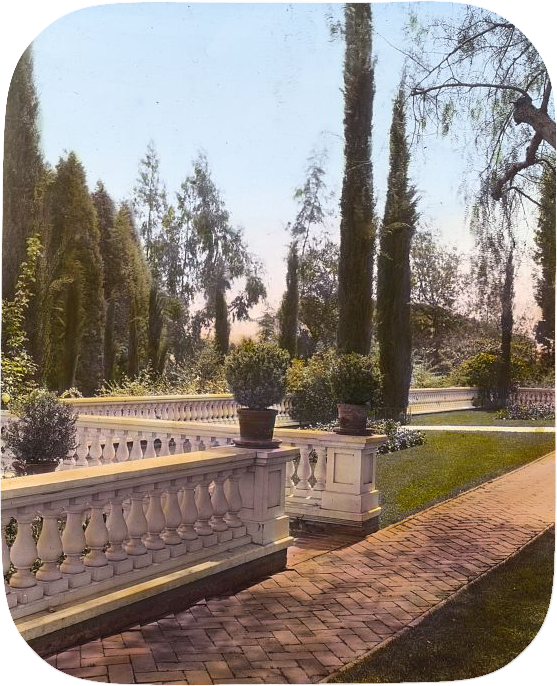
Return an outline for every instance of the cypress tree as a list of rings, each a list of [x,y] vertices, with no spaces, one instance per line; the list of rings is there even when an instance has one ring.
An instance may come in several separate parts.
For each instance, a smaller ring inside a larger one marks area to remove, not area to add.
[[[536,246],[534,257],[540,269],[537,280],[535,297],[537,303],[541,309],[541,318],[536,327],[536,339],[542,346],[544,353],[543,357],[548,364],[553,364],[555,345],[555,277],[556,265],[555,261],[556,249],[556,179],[555,168],[548,165],[544,170],[541,180],[540,209],[538,219],[538,225],[534,238]],[[555,165],[555,156],[551,163]]]
[[[374,230],[374,208],[372,186],[371,147],[372,113],[374,90],[374,76],[371,52],[371,8],[369,4],[347,3],[345,13],[344,111],[345,165],[341,201],[339,280],[339,324],[337,342],[340,351],[369,354],[371,338],[372,302],[372,277]]]
[[[288,351],[292,359],[297,356],[298,321],[299,311],[298,260],[297,243],[293,242],[290,247],[287,263],[286,288],[278,314],[279,322],[279,336],[278,343],[280,347]]]
[[[214,303],[215,313],[215,346],[218,352],[223,356],[227,355],[229,351],[229,345],[230,325],[228,317],[228,310],[226,298],[226,283],[224,277],[219,277],[216,282]]]
[[[153,282],[150,289],[149,306],[148,337],[148,358],[151,369],[154,374],[161,374],[164,370],[166,359],[167,350],[166,327],[164,309],[163,296],[156,283]]]
[[[4,136],[3,189],[2,279],[4,298],[13,299],[15,287],[21,264],[25,258],[27,238],[35,232],[37,206],[36,189],[43,170],[38,124],[39,102],[33,79],[33,60],[32,49],[30,45],[20,58],[13,75],[7,97]]]
[[[47,380],[51,387],[61,390],[76,385],[86,394],[92,394],[102,382],[105,317],[99,231],[95,209],[87,188],[84,169],[73,152],[58,163],[51,193],[51,223],[46,250],[46,260],[51,266],[52,279],[48,285],[51,309],[48,313],[51,325],[49,332],[49,359],[46,372]]]
[[[409,183],[408,170],[410,160],[407,140],[403,89],[402,83],[394,103],[390,134],[390,167],[384,217],[380,232],[380,244],[378,258],[377,303],[377,332],[380,356],[380,366],[383,377],[383,398],[386,411],[397,420],[406,410],[412,370],[411,361],[412,344],[410,314],[411,279],[410,274],[410,253],[412,238],[418,218],[416,207],[416,189]]]

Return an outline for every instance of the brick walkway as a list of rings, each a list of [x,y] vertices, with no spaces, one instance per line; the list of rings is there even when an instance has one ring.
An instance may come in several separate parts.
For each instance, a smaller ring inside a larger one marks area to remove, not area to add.
[[[290,550],[288,569],[232,596],[222,596],[198,603],[189,609],[109,637],[93,641],[48,659],[50,663],[66,673],[88,679],[120,683],[181,684],[242,683],[305,683],[318,681],[393,635],[461,587],[512,554],[554,521],[554,458],[553,454],[369,536],[365,541],[348,544],[339,538],[331,542],[338,549],[323,551],[323,539],[302,536]]]

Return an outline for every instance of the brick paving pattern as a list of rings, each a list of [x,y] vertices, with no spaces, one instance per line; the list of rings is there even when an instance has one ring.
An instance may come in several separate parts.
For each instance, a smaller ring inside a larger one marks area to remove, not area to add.
[[[90,642],[47,659],[49,663],[68,674],[95,681],[133,684],[308,683],[320,680],[419,619],[427,611],[484,572],[511,555],[554,521],[554,454],[381,530],[357,543],[332,538],[324,551],[324,538],[301,536],[289,552],[289,568],[234,595],[212,598],[148,624]]]

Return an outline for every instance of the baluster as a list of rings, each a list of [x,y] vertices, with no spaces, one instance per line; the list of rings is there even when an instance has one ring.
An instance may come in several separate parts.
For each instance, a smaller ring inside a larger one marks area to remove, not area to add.
[[[218,439],[214,437],[211,437],[210,440],[210,447],[219,447],[220,444]]]
[[[229,510],[229,506],[224,489],[224,483],[228,475],[223,473],[218,473],[214,480],[214,488],[211,497],[211,502],[213,515],[210,523],[213,531],[220,533],[224,532],[228,530],[228,525],[225,520],[225,516]],[[223,540],[222,535],[218,540]]]
[[[17,534],[10,551],[10,557],[16,571],[11,577],[9,583],[11,588],[15,589],[19,602],[30,602],[42,598],[43,590],[32,573],[31,568],[38,556],[36,546],[32,532],[32,522],[36,511],[28,508],[21,508],[17,514]]]
[[[211,476],[206,476],[197,487],[196,500],[198,514],[198,518],[195,526],[195,530],[202,539],[204,547],[214,544],[217,538],[209,522],[213,514],[213,510],[209,491],[209,487],[213,480]]]
[[[161,534],[165,527],[165,519],[161,502],[161,497],[165,486],[161,484],[157,484],[150,490],[149,497],[149,502],[146,514],[147,524],[147,534],[144,539],[145,547],[153,552],[153,561],[158,562],[168,559],[171,553],[165,548],[165,544]]]
[[[199,538],[194,526],[198,518],[198,512],[195,495],[195,491],[199,478],[197,477],[188,477],[183,483],[183,493],[181,505],[181,524],[178,530],[181,538],[186,542],[188,551],[199,550],[202,546],[202,542]]]
[[[178,487],[175,481],[171,481],[166,493],[166,497],[163,510],[166,525],[161,536],[165,544],[171,546],[176,546],[181,544],[182,540],[178,532],[178,528],[182,521],[182,515],[178,499]],[[172,556],[176,556],[172,548],[170,551]]]
[[[317,456],[317,460],[314,471],[315,483],[313,490],[316,491],[324,491],[326,484],[326,448],[318,447],[315,450]]]
[[[109,578],[113,575],[113,569],[108,563],[104,549],[109,541],[108,531],[104,520],[103,509],[108,499],[102,493],[93,497],[90,502],[90,519],[85,532],[85,541],[90,550],[84,558],[84,563],[86,567],[90,569],[92,579],[96,581]]]
[[[82,429],[82,430],[78,432],[78,440],[79,442],[76,451],[77,458],[76,465],[78,467],[87,467],[89,463],[88,462],[87,458],[89,450],[88,443],[88,435],[86,429]]]
[[[9,571],[11,562],[10,557],[10,549],[7,544],[6,535],[6,528],[11,518],[8,516],[4,516],[1,521],[2,535],[2,558],[3,564],[4,586],[6,597],[7,597],[8,607],[11,608],[17,605],[17,597],[16,593],[12,591],[5,578]]]
[[[157,434],[153,433],[149,436],[145,436],[147,443],[146,449],[144,455],[144,459],[153,458],[157,457],[154,442]]]
[[[294,488],[293,478],[296,470],[296,466],[294,460],[291,460],[286,463],[286,485],[285,483],[286,494],[289,495],[291,494]]]
[[[36,579],[41,582],[43,586],[43,590],[46,595],[53,595],[67,590],[68,586],[68,581],[64,579],[58,565],[59,558],[63,553],[63,549],[59,529],[59,525],[58,520],[61,512],[60,508],[53,509],[44,507],[40,511],[43,519],[41,532],[37,544],[37,549],[38,557],[42,560],[42,565],[36,573]]]
[[[191,406],[188,400],[186,402],[183,409],[184,413],[184,420],[187,421],[191,421],[192,419],[192,413]]]
[[[84,498],[70,499],[70,504],[65,507],[66,515],[66,524],[61,538],[63,551],[66,556],[60,567],[60,570],[68,580],[70,588],[78,587],[88,584],[91,579],[90,573],[85,567],[81,559],[82,554],[86,545],[85,536],[83,528],[83,513],[85,505]]]
[[[127,443],[127,431],[123,431],[121,435],[117,436],[118,443],[118,447],[116,453],[116,458],[117,462],[121,462],[129,460],[129,455]]]
[[[124,547],[127,553],[134,558],[134,567],[145,566],[151,563],[152,558],[148,553],[147,549],[142,540],[143,535],[147,532],[148,524],[144,511],[143,503],[146,487],[137,487],[132,490],[131,497],[131,507],[126,520],[129,539],[124,543]]]
[[[225,493],[228,504],[228,511],[225,516],[225,520],[228,526],[234,529],[242,526],[242,522],[238,515],[242,507],[242,500],[239,485],[241,474],[241,470],[234,470],[228,477],[225,483]]]
[[[143,459],[143,454],[141,446],[141,433],[136,433],[132,440],[133,442],[129,456],[129,460],[139,460]]]
[[[109,464],[117,461],[116,456],[116,452],[114,448],[114,434],[113,430],[109,430],[105,432],[105,443],[103,451],[103,456],[102,458],[103,464]]]
[[[117,491],[112,499],[110,499],[110,511],[106,522],[108,533],[109,546],[105,554],[107,559],[111,564],[116,575],[130,571],[133,567],[133,561],[129,557],[122,544],[128,538],[128,531],[125,519],[123,515],[123,501],[126,495],[123,491]]]
[[[169,445],[170,435],[164,433],[159,436],[161,443],[161,447],[159,453],[159,457],[168,456],[170,455]]]
[[[70,449],[61,464],[56,467],[55,471],[62,471],[72,469],[76,467],[75,448]]]
[[[311,474],[311,468],[309,459],[311,450],[309,446],[305,445],[300,447],[300,460],[298,468],[298,474],[299,480],[296,486],[295,491],[297,495],[307,496],[310,489],[310,486],[308,480]]]
[[[103,450],[100,441],[100,429],[96,429],[93,435],[89,452],[90,458],[89,462],[89,466],[102,466],[101,458],[103,454]]]

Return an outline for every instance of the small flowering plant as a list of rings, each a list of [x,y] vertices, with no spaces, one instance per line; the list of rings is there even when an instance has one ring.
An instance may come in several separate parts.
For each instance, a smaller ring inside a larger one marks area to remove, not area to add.
[[[290,358],[287,352],[275,344],[266,342],[256,342],[248,339],[241,342],[225,359],[225,371],[227,381],[236,401],[241,405],[250,409],[263,410],[281,401],[286,393],[286,376]]]

